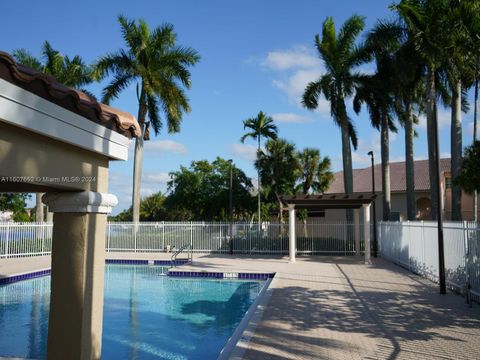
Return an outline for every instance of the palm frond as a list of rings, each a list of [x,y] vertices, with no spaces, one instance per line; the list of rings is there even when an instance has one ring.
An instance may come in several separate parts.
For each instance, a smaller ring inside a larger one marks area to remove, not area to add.
[[[302,105],[307,108],[312,110],[317,108],[318,106],[318,99],[321,93],[322,88],[321,85],[320,81],[315,81],[317,82],[310,82],[307,86],[302,97]]]
[[[113,79],[104,89],[102,95],[102,103],[109,104],[111,100],[118,97],[119,93],[125,89],[130,83],[134,78],[132,75],[116,74]]]
[[[16,49],[18,50],[14,50],[12,54],[16,61],[21,64],[28,67],[41,72],[43,71],[43,67],[40,61],[37,60],[37,59],[24,49]]]
[[[147,102],[148,116],[150,120],[150,122],[155,132],[155,136],[159,134],[163,124],[162,123],[158,106],[158,102],[156,98],[153,94],[149,93],[147,93],[146,98]]]

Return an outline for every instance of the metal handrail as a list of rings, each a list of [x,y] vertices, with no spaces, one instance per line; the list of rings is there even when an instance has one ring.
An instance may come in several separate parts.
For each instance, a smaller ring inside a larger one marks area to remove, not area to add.
[[[184,244],[176,251],[172,254],[171,259],[171,268],[176,266],[176,264],[177,256],[181,253],[188,248],[189,248],[188,256],[188,260],[191,264],[193,260],[193,252],[191,244]]]

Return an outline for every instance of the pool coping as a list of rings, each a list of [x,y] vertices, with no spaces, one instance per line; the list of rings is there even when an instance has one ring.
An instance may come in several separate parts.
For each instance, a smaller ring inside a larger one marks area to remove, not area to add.
[[[220,353],[216,360],[228,360],[226,359],[238,360],[242,359],[250,341],[253,336],[258,325],[261,321],[265,310],[271,298],[273,290],[273,286],[277,281],[274,272],[273,276],[268,278],[254,302],[252,303],[239,324],[220,352]]]
[[[175,261],[175,267],[171,268],[167,271],[166,275],[170,277],[198,278],[215,279],[229,279],[252,280],[265,280],[265,281],[274,277],[275,273],[269,272],[227,272],[221,271],[211,272],[203,270],[201,271],[180,271],[176,270],[176,266],[180,266],[188,264],[188,260],[179,259]],[[51,267],[50,267],[37,270],[21,272],[2,276],[0,274],[0,285],[5,285],[15,283],[21,281],[49,275],[51,274]],[[170,266],[172,261],[166,260],[151,260],[129,259],[106,259],[104,264],[117,265],[143,265],[166,266]]]

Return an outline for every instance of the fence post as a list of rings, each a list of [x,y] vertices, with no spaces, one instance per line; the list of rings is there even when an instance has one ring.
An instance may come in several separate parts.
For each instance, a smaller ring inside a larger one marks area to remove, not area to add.
[[[134,252],[137,252],[137,232],[139,223],[134,223]]]
[[[166,251],[165,244],[165,221],[162,221],[162,251]]]
[[[464,260],[465,282],[465,294],[466,302],[471,306],[472,306],[470,290],[469,268],[470,265],[469,261],[470,253],[468,235],[468,225],[467,221],[463,221],[464,244]]]
[[[46,223],[42,223],[41,226],[42,226],[41,237],[41,251],[42,255],[44,255],[44,251],[45,235],[45,229]]]
[[[111,223],[107,223],[107,252],[110,252],[110,235],[111,227]]]
[[[190,247],[192,251],[193,249],[193,223],[191,220],[190,225]]]
[[[6,228],[6,233],[5,250],[5,258],[8,258],[9,252],[9,245],[10,229],[10,225],[7,221]]]

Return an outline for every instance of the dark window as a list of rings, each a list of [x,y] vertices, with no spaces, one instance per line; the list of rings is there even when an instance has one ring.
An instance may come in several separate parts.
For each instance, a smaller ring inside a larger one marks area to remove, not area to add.
[[[451,189],[452,185],[452,182],[451,177],[446,177],[445,180],[445,185],[446,189]]]

